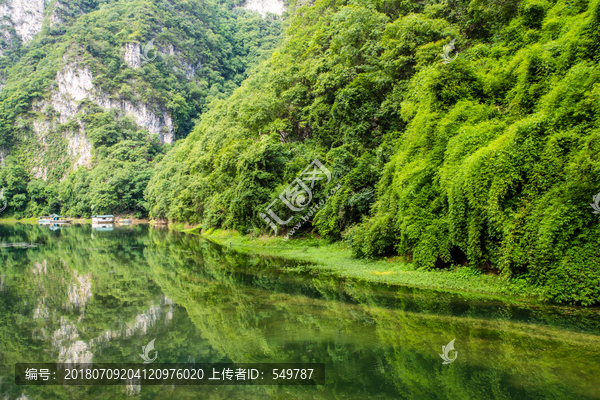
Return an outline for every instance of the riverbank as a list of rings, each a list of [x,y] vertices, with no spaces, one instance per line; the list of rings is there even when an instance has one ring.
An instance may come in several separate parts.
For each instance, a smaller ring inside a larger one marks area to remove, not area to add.
[[[5,218],[0,218],[0,223],[4,223],[11,224],[15,223],[30,224],[37,224],[39,219],[40,218],[35,217],[29,218],[17,219],[10,217]],[[146,219],[137,219],[126,216],[115,216],[115,223],[119,223],[121,220],[128,219],[130,220],[132,225],[139,224],[146,224],[161,225],[162,223],[154,220],[150,221]],[[92,224],[91,218],[72,218],[67,217],[64,219],[69,220],[71,224]]]
[[[508,279],[499,275],[484,274],[474,268],[464,267],[447,270],[425,271],[415,269],[411,263],[397,257],[368,260],[353,258],[350,247],[342,242],[328,243],[324,240],[312,237],[298,238],[284,242],[281,238],[269,237],[253,237],[241,235],[236,232],[220,230],[211,230],[200,232],[199,228],[185,229],[184,225],[170,225],[173,229],[197,235],[240,252],[282,257],[311,264],[310,266],[298,268],[312,270],[322,274],[362,281],[392,285],[399,285],[453,292],[469,298],[491,297],[509,301],[539,302],[545,299],[543,291],[528,285],[524,280]]]
[[[39,219],[39,218],[35,217],[30,218],[17,219],[13,218],[4,218],[0,219],[0,223],[15,224],[13,223],[30,224],[37,224]],[[70,221],[70,223],[75,224],[92,224],[91,219],[75,218],[67,218],[66,220]]]
[[[234,231],[216,230],[200,231],[199,227],[192,227],[181,224],[170,224],[169,228],[179,231],[198,235],[217,243],[245,253],[281,257],[309,264],[297,269],[361,281],[394,285],[398,285],[456,293],[467,298],[497,298],[503,301],[530,302],[540,302],[546,299],[543,290],[529,286],[524,280],[507,278],[491,274],[485,274],[474,268],[464,267],[445,270],[424,271],[415,269],[413,264],[399,257],[385,258],[374,260],[357,259],[352,257],[351,250],[348,245],[342,242],[329,243],[325,240],[312,237],[298,237],[285,242],[279,237],[264,236],[260,237],[244,236]],[[37,218],[20,219],[0,218],[0,223],[14,223],[37,224]],[[91,224],[91,219],[71,219],[73,224]],[[161,225],[158,221],[132,220],[133,224],[142,224],[147,223]]]

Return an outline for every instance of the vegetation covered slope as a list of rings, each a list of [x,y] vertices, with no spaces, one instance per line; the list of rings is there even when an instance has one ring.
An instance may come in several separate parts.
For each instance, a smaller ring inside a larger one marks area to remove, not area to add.
[[[186,0],[97,1],[66,3],[63,12],[73,7],[69,18],[61,14],[62,24],[46,22],[42,30],[29,44],[19,47],[17,56],[9,52],[1,59],[15,64],[6,68],[7,80],[0,93],[0,159],[7,157],[0,172],[0,186],[9,205],[5,213],[20,217],[53,212],[86,217],[93,213],[134,213],[139,216],[147,215],[143,193],[152,172],[152,164],[165,153],[161,142],[149,133],[153,118],[172,128],[172,133],[165,127],[155,129],[161,137],[183,138],[188,134],[197,118],[214,98],[225,97],[245,79],[248,68],[266,56],[279,40],[281,21],[276,18],[265,18],[240,8],[238,2]],[[75,98],[71,103],[65,100],[68,96]],[[145,121],[147,126],[140,125],[139,120]]]
[[[331,169],[333,178],[312,200],[315,205],[339,183],[343,185],[302,229],[310,229],[327,238],[350,240],[357,256],[372,257],[390,254],[408,255],[422,269],[468,264],[483,269],[493,268],[547,288],[551,297],[560,302],[588,304],[600,303],[600,251],[596,243],[600,226],[588,203],[600,187],[600,118],[600,0],[564,0],[403,2],[392,0],[368,1],[323,0],[298,9],[288,28],[285,44],[225,101],[217,101],[186,140],[176,144],[157,167],[146,192],[152,216],[247,232],[271,230],[259,216],[315,157]],[[454,38],[458,58],[443,63],[442,48]],[[294,217],[279,233],[299,222],[303,213],[290,214],[280,201],[274,212]]]

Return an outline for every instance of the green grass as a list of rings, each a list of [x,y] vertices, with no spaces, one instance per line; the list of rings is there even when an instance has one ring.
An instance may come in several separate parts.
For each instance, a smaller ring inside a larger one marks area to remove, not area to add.
[[[504,301],[520,301],[537,302],[546,298],[542,290],[529,286],[523,280],[511,280],[501,276],[483,274],[474,268],[463,267],[446,270],[428,271],[416,269],[412,263],[404,261],[398,257],[369,260],[353,258],[349,246],[342,242],[329,243],[325,240],[312,237],[297,238],[284,242],[280,237],[255,237],[241,235],[235,231],[215,230],[200,231],[199,227],[189,229],[185,224],[172,224],[170,228],[188,233],[200,235],[205,238],[243,253],[276,256],[311,264],[300,268],[314,270],[322,274],[330,274],[337,277],[390,285],[399,285],[458,293],[467,298],[500,298]],[[17,220],[13,218],[2,218],[0,223],[36,223],[38,218],[33,218]],[[91,220],[80,219],[72,222],[83,223],[91,223]]]
[[[460,267],[448,270],[428,271],[416,269],[412,263],[404,261],[398,257],[367,260],[353,258],[349,246],[342,242],[329,243],[325,240],[312,237],[298,238],[284,242],[281,238],[244,236],[236,232],[220,230],[211,230],[200,232],[200,228],[186,229],[181,225],[171,225],[172,228],[192,234],[200,234],[207,239],[241,252],[283,257],[289,259],[311,263],[310,269],[344,278],[391,285],[399,285],[455,292],[470,298],[501,298],[505,301],[521,301],[536,302],[546,299],[542,290],[529,286],[523,281],[513,280],[500,276],[483,274],[474,268]]]
[[[37,223],[38,219],[37,217],[25,218],[21,219],[17,219],[13,217],[7,216],[8,217],[0,218],[0,223]]]

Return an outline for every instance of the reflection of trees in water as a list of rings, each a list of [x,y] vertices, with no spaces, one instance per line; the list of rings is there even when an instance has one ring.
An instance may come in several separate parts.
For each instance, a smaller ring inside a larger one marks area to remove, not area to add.
[[[39,227],[26,225],[15,227],[0,226],[1,236],[36,240],[42,245],[35,249],[15,251],[0,249],[0,272],[3,282],[0,298],[2,312],[0,316],[6,323],[0,327],[0,351],[4,353],[7,366],[17,362],[66,362],[83,363],[95,361],[98,354],[103,361],[133,361],[132,357],[123,360],[123,354],[103,351],[120,342],[134,353],[141,347],[136,336],[141,336],[153,329],[153,333],[167,330],[156,326],[161,320],[166,324],[173,319],[174,303],[163,296],[158,288],[150,284],[138,235],[120,235],[119,241],[109,237],[91,237],[89,229],[65,229],[59,232],[52,232]],[[14,380],[13,372],[9,367],[4,373],[12,378],[5,381],[0,390],[0,395],[16,390],[11,384]],[[47,392],[38,388],[28,388],[28,393],[40,393],[40,398],[49,398]],[[139,283],[149,290],[140,292]],[[118,392],[120,388],[112,388],[108,391]],[[119,275],[107,272],[119,270]],[[122,260],[128,258],[130,266]],[[138,247],[133,252],[129,247]]]
[[[568,320],[538,308],[529,313],[535,325],[515,321],[516,310],[499,304],[493,307],[478,301],[456,301],[456,296],[397,288],[393,290],[321,276],[305,275],[299,267],[289,274],[281,271],[291,268],[289,261],[243,255],[192,236],[141,227],[91,235],[89,226],[52,232],[34,226],[0,227],[0,233],[17,242],[35,242],[41,245],[31,249],[0,249],[0,310],[0,348],[8,363],[85,359],[93,354],[93,361],[116,362],[137,360],[142,345],[155,337],[161,361],[189,362],[247,361],[282,362],[326,362],[328,380],[323,387],[218,387],[144,387],[140,393],[150,396],[168,392],[173,398],[243,399],[276,398],[353,398],[369,396],[382,399],[401,398],[429,399],[462,398],[517,399],[531,397],[567,399],[594,397],[581,383],[600,372],[589,356],[600,349],[597,336],[552,327]],[[27,388],[28,398],[120,398],[128,393],[138,397],[135,387],[36,388]],[[0,393],[16,399],[24,390],[14,387],[13,369],[4,369]],[[441,365],[441,346],[456,337],[457,361],[450,365]],[[580,322],[583,331],[593,330],[593,323]]]
[[[38,242],[38,248],[26,250],[0,249],[0,324],[0,351],[5,355],[5,367],[0,366],[0,395],[13,400],[25,395],[30,399],[85,399],[137,397],[139,393],[135,387],[118,386],[60,387],[15,387],[13,363],[17,362],[93,361],[98,362],[138,362],[141,348],[153,337],[160,346],[159,355],[163,362],[176,361],[228,361],[209,347],[189,320],[184,310],[176,306],[152,281],[144,251],[150,242],[146,227],[132,227],[128,230],[118,230],[108,233],[91,232],[90,227],[69,228],[54,232],[35,226],[0,226],[0,236],[16,242]],[[179,399],[193,398],[236,399],[241,392],[245,399],[265,399],[263,388],[213,387],[173,387],[153,386],[143,388],[142,394],[152,397],[167,395]]]
[[[550,313],[544,317],[535,309],[529,313],[538,320],[534,325],[518,322],[514,308],[497,303],[458,301],[454,295],[400,289],[383,293],[373,290],[371,285],[340,281],[329,277],[308,277],[298,274],[283,275],[278,271],[285,267],[280,260],[245,256],[200,240],[164,240],[148,260],[155,274],[155,281],[185,309],[211,345],[236,362],[264,361],[281,362],[326,361],[330,379],[325,390],[332,396],[355,394],[366,388],[374,395],[422,399],[479,398],[501,399],[540,398],[570,399],[575,394],[583,398],[597,396],[593,378],[600,370],[588,354],[600,351],[600,338],[595,335],[565,331],[560,327],[560,318]],[[441,346],[457,337],[458,360],[450,366],[442,365]],[[397,389],[383,393],[378,386],[387,384]],[[586,323],[593,328],[593,318]],[[580,374],[586,370],[587,379]]]

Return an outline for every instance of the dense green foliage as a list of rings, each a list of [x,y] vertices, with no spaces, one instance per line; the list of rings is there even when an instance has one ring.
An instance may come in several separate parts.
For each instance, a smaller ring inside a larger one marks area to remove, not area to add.
[[[57,71],[65,64],[64,59],[89,67],[97,87],[123,100],[147,103],[170,110],[176,123],[176,134],[180,137],[187,136],[193,121],[213,98],[223,97],[234,89],[246,77],[246,69],[262,57],[276,42],[279,35],[278,21],[261,19],[257,14],[240,11],[231,12],[222,4],[214,2],[179,2],[137,0],[133,2],[115,1],[102,4],[94,11],[82,15],[69,26],[48,27],[27,46],[22,48],[19,63],[8,71],[8,80],[0,95],[0,146],[5,147],[14,143],[14,119],[30,108],[32,101],[50,96],[51,83]],[[153,59],[138,69],[128,68],[123,59],[123,47],[126,43],[139,42],[144,45],[152,40],[156,41],[154,47],[147,55]],[[196,71],[195,79],[190,81],[176,60],[185,62]]]
[[[19,217],[55,211],[79,216],[94,213],[125,213],[183,222],[259,234],[272,231],[263,219],[267,207],[317,157],[333,174],[330,182],[313,187],[314,216],[292,212],[279,200],[271,210],[289,223],[279,226],[279,234],[310,230],[330,240],[347,240],[358,258],[401,254],[422,269],[462,266],[497,272],[544,288],[555,301],[588,305],[600,302],[600,250],[591,238],[600,237],[600,228],[588,202],[599,189],[600,79],[600,1],[540,0],[426,2],[322,0],[312,5],[291,3],[284,44],[245,79],[249,67],[262,59],[277,42],[279,22],[239,10],[233,2],[137,1],[81,2],[60,27],[49,27],[7,61],[8,81],[0,93],[0,147],[11,151],[0,176],[10,206],[6,212]],[[33,122],[53,121],[52,110],[38,111],[50,94],[58,70],[73,60],[90,68],[96,86],[117,99],[169,111],[179,140],[169,151],[123,115],[86,103],[73,121],[55,126],[40,142]],[[83,124],[93,148],[92,169],[75,168],[68,155],[69,137]],[[158,59],[135,70],[123,62],[122,46],[131,42],[146,43],[155,37]],[[455,37],[456,50],[449,61],[442,59],[443,49]],[[182,68],[181,60],[197,68],[192,80]],[[33,179],[33,173],[41,162],[46,180]],[[162,51],[172,44],[181,54]]]
[[[177,144],[164,158],[148,186],[148,202],[154,217],[241,230],[245,232],[271,230],[259,215],[314,158],[320,158],[335,177],[326,188],[319,188],[317,202],[338,182],[342,187],[304,228],[331,239],[347,238],[360,258],[396,254],[410,256],[418,268],[430,268],[460,265],[496,270],[547,287],[555,301],[588,304],[600,302],[600,250],[593,239],[600,236],[600,226],[588,203],[600,187],[599,135],[600,97],[600,2],[559,0],[420,2],[327,0],[299,8],[290,22],[284,46],[225,101],[217,101],[186,140]],[[442,47],[455,37],[458,57],[449,63],[441,62]],[[300,221],[301,213],[296,214],[285,230]],[[273,209],[287,218],[282,202]]]
[[[274,258],[248,256],[190,235],[142,226],[118,228],[111,232],[94,231],[88,226],[76,226],[53,232],[37,225],[0,225],[0,237],[6,242],[38,243],[35,248],[0,247],[0,307],[0,350],[4,358],[0,371],[5,378],[0,384],[2,395],[17,399],[24,393],[30,399],[101,399],[125,398],[125,385],[93,386],[87,385],[15,386],[15,362],[55,362],[72,354],[76,342],[93,356],[93,363],[140,363],[139,352],[150,340],[155,339],[160,363],[249,362],[317,362],[326,364],[326,381],[316,386],[283,385],[279,386],[142,385],[140,397],[186,399],[365,399],[474,399],[518,400],[525,399],[596,399],[599,368],[596,357],[600,347],[598,310],[568,308],[568,314],[555,307],[517,306],[495,301],[465,301],[454,294],[403,287],[389,287],[296,272],[292,262]],[[449,337],[456,337],[458,360],[450,366],[442,364],[438,352]],[[558,375],[556,359],[561,361]],[[81,290],[89,283],[89,291]]]
[[[164,150],[156,136],[149,137],[145,131],[136,131],[134,122],[125,119],[117,123],[111,114],[100,112],[89,118],[89,133],[97,153],[98,161],[92,170],[82,168],[71,174],[59,186],[59,197],[63,212],[69,215],[114,214],[132,213],[138,218],[146,215],[146,206],[144,200],[144,191],[152,174],[152,165]]]
[[[152,171],[152,162],[165,150],[157,141],[121,112],[101,108],[88,99],[82,101],[75,117],[66,122],[52,106],[52,96],[57,87],[56,73],[65,69],[88,68],[93,78],[94,89],[105,93],[113,100],[144,105],[158,116],[167,111],[173,122],[175,138],[186,137],[196,119],[213,99],[225,97],[246,78],[248,69],[266,57],[279,40],[281,21],[246,11],[233,2],[138,0],[133,1],[81,1],[65,4],[58,2],[56,14],[63,23],[48,25],[26,46],[19,45],[0,57],[2,71],[6,76],[6,85],[0,93],[0,154],[11,154],[7,169],[0,176],[10,177],[5,193],[10,203],[4,215],[27,217],[54,212],[77,216],[88,216],[93,213],[131,213],[139,217],[148,215],[143,194]],[[146,55],[152,60],[138,68],[130,67],[124,62],[124,45],[139,42],[142,48],[152,40],[153,46]],[[75,144],[87,139],[92,145],[91,169],[76,164],[71,144],[75,136],[81,134],[85,125],[85,139],[77,139]]]

